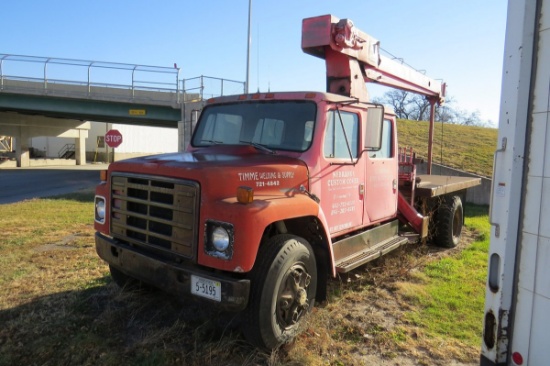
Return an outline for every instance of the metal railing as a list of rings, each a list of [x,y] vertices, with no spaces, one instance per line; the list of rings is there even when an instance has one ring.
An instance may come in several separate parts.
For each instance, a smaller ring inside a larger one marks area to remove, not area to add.
[[[13,148],[13,140],[11,136],[0,136],[0,152],[12,152]]]
[[[245,93],[245,82],[227,79],[205,76],[201,75],[201,76],[182,80],[182,89],[184,93],[184,97],[183,102],[191,102],[202,101],[213,97],[226,95],[225,91],[230,90],[229,94]],[[216,87],[219,87],[219,92],[215,92]]]
[[[58,157],[62,159],[69,159],[74,157],[76,152],[75,149],[75,144],[66,144],[59,150],[58,155]]]
[[[143,101],[173,103],[177,104],[181,103],[180,76],[180,68],[174,67],[166,67],[71,59],[5,54],[0,54],[0,91],[16,91],[34,94],[45,94],[104,99],[121,99],[137,101]]]
[[[126,64],[122,63],[8,54],[0,54],[0,92],[7,92],[105,100],[118,100],[178,106],[186,102],[200,100],[229,93],[244,93],[245,82],[206,76],[184,79],[180,77],[181,69],[175,64],[171,67]]]

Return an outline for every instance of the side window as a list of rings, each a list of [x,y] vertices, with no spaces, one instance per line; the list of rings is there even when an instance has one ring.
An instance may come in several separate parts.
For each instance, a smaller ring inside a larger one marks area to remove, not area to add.
[[[328,112],[327,117],[327,125],[324,144],[324,156],[327,158],[346,159],[350,159],[350,150],[352,158],[357,158],[358,154],[358,145],[359,123],[358,115],[353,113],[333,110]]]
[[[379,150],[369,152],[369,158],[378,158],[382,159],[387,158],[392,158],[392,125],[391,120],[387,119],[383,121],[382,130],[382,137],[381,146]]]
[[[302,145],[302,149],[304,150],[308,148],[311,144],[312,139],[313,135],[313,130],[314,122],[312,121],[306,121],[304,125],[304,139]]]

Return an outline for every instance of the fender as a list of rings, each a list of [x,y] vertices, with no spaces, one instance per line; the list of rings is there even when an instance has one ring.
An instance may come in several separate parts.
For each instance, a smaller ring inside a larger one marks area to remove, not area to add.
[[[199,236],[198,263],[210,267],[233,272],[247,272],[251,270],[254,264],[264,231],[267,226],[278,221],[310,216],[315,217],[322,223],[324,234],[328,241],[331,265],[333,273],[335,275],[332,247],[330,237],[326,231],[327,224],[325,216],[318,204],[306,195],[295,192],[291,194],[281,195],[257,195],[251,204],[241,204],[233,197],[215,201],[201,212],[201,220],[202,226]],[[234,247],[232,260],[226,260],[210,256],[204,250],[205,228],[207,220],[214,220],[226,223],[232,224],[234,228]]]
[[[331,237],[327,231],[326,232],[326,228],[328,228],[328,225],[324,212],[320,206],[319,205],[319,209],[318,218],[321,222],[324,235],[327,241],[328,250],[330,263],[329,263],[331,270],[332,277],[336,277],[336,268],[334,264],[335,263],[334,258],[332,241]]]

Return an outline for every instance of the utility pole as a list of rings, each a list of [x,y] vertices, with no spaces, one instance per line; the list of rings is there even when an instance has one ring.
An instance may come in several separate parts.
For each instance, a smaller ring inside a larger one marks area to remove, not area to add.
[[[250,56],[251,34],[251,16],[252,0],[249,0],[248,17],[247,48],[247,55],[246,72],[245,93],[249,93],[249,87],[250,65]]]

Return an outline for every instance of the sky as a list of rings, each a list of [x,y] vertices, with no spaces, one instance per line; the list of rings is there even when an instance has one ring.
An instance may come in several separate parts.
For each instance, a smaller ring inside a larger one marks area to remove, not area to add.
[[[292,91],[301,90],[324,91],[326,70],[323,60],[304,54],[300,48],[302,18],[328,14],[351,19],[357,28],[379,40],[382,48],[417,69],[426,70],[426,75],[447,82],[447,93],[454,101],[452,107],[471,112],[478,112],[482,120],[496,127],[498,123],[507,5],[505,0],[390,0],[276,0],[251,0],[250,91]],[[172,67],[175,63],[181,68],[181,78],[192,78],[202,75],[245,82],[246,76],[248,16],[249,0],[27,0],[3,1],[0,28],[0,54],[37,56]],[[371,96],[380,96],[388,90],[368,84]],[[239,84],[224,87],[225,94],[243,92]]]

